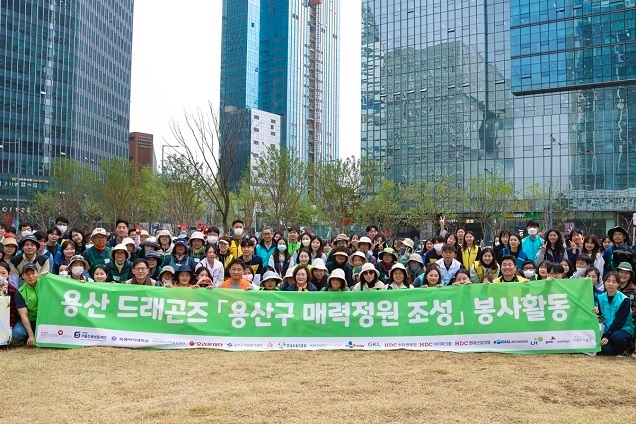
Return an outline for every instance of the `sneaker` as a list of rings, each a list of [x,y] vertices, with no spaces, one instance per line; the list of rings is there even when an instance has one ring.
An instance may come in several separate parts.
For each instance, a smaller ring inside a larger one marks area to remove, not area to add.
[[[597,355],[596,352],[584,352],[585,355],[595,357]]]
[[[622,352],[621,354],[617,355],[617,358],[625,358],[627,355],[627,351]]]
[[[635,359],[636,359],[636,352],[632,353],[631,357]]]

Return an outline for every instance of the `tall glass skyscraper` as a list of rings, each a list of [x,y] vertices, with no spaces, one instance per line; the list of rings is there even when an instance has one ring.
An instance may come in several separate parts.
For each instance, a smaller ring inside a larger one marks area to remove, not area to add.
[[[74,158],[96,168],[100,160],[115,157],[128,157],[129,110],[133,14],[134,0],[1,0],[0,31],[0,123],[0,203],[5,213],[13,214],[17,201],[27,201],[35,191],[46,187],[51,159],[58,157]],[[21,202],[21,212],[26,212],[28,205]]]
[[[362,156],[381,161],[396,182],[433,179],[442,174],[453,176],[460,187],[472,177],[495,172],[513,182],[523,198],[533,183],[552,185],[578,217],[594,217],[600,227],[614,225],[617,212],[635,211],[636,207],[635,149],[632,121],[636,112],[636,9],[634,0],[456,0],[363,0],[362,59]]]
[[[223,13],[220,111],[228,111],[235,117],[237,109],[256,109],[280,116],[280,144],[297,152],[304,161],[314,164],[338,158],[338,108],[339,0],[223,0]],[[232,182],[236,183],[247,163],[248,158],[254,155],[253,141],[247,135],[242,137],[240,155],[235,162]],[[268,131],[272,128],[257,127],[261,131]],[[254,114],[247,113],[248,120]],[[246,127],[255,128],[247,122]]]

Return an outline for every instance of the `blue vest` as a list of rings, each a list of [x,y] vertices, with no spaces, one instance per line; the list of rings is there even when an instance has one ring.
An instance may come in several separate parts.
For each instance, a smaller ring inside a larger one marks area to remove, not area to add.
[[[630,299],[622,293],[617,291],[611,304],[608,302],[608,294],[604,293],[598,296],[599,308],[601,313],[606,319],[606,329],[610,328],[615,318],[617,311],[625,299]],[[623,330],[629,332],[633,337],[635,333],[632,315],[631,305],[629,305],[629,315],[622,329]]]

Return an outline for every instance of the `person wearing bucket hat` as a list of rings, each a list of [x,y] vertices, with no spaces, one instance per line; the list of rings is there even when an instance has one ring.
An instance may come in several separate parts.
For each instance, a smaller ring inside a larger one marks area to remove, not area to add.
[[[400,250],[400,255],[398,261],[398,262],[404,264],[402,265],[406,265],[409,260],[410,256],[414,251],[414,244],[413,240],[409,238],[406,238],[402,240],[402,247]]]
[[[389,271],[398,260],[398,256],[393,248],[388,247],[383,249],[378,256],[379,261],[376,267],[379,273],[379,280],[386,284],[389,280]]]
[[[633,267],[636,261],[635,258],[635,253],[632,247],[629,246],[629,235],[625,229],[620,226],[616,226],[608,231],[608,237],[612,240],[613,245],[603,251],[603,259],[605,263],[604,268],[604,272],[606,273],[617,270],[619,264],[623,262],[629,262]]]
[[[332,250],[329,261],[326,265],[330,274],[336,269],[341,269],[344,271],[348,286],[351,287],[355,282],[352,275],[352,268],[348,261],[348,252],[346,247],[337,247]]]
[[[372,263],[367,263],[362,266],[360,274],[360,282],[356,283],[351,289],[353,291],[378,290],[385,290],[385,285],[379,279],[380,274],[376,267],[374,267]]]
[[[636,313],[636,303],[634,294],[636,290],[636,287],[634,283],[635,279],[635,275],[633,267],[630,263],[626,262],[621,262],[617,268],[617,272],[619,276],[619,285],[618,290],[625,295],[630,298],[633,304],[632,307],[634,309],[634,313]]]
[[[337,268],[329,277],[327,280],[327,285],[320,290],[323,291],[347,291],[351,290],[347,286],[345,275],[343,270]]]
[[[259,290],[264,291],[278,291],[281,289],[277,286],[282,282],[282,278],[274,271],[269,270],[264,273],[261,281]]]
[[[132,263],[129,259],[130,255],[125,244],[119,244],[111,249],[111,259],[107,266],[109,277],[109,281],[117,283],[125,283],[130,277],[132,270]]]
[[[22,252],[16,255],[9,261],[10,269],[10,280],[16,287],[20,285],[19,282],[23,267],[27,264],[34,264],[37,268],[39,274],[44,275],[50,272],[50,263],[49,258],[36,252],[40,249],[40,243],[34,235],[27,235],[22,238],[18,244],[18,245]]]
[[[310,282],[316,286],[317,290],[321,290],[327,286],[327,281],[329,276],[327,268],[324,261],[319,258],[315,258],[312,263],[312,267],[310,270]]]
[[[182,265],[188,265],[190,269],[194,270],[196,266],[196,261],[187,254],[188,248],[188,244],[186,240],[181,238],[175,240],[173,246],[171,254],[164,259],[162,266],[171,266],[175,269],[179,269]]]
[[[136,241],[129,237],[125,237],[127,238],[124,238],[121,244],[127,245],[126,246],[129,253],[129,258],[132,262],[136,259],[141,257],[142,259],[144,256],[144,252],[142,248],[136,246],[135,242]]]
[[[283,281],[281,285],[280,286],[280,290],[282,291],[286,291],[288,287],[292,284],[293,284],[293,273],[294,269],[290,267],[290,268],[287,269],[285,274],[282,280]]]
[[[98,227],[93,230],[90,237],[90,240],[93,245],[87,248],[82,254],[82,255],[87,261],[91,267],[91,272],[94,271],[96,265],[108,265],[111,261],[111,247],[107,245],[108,234],[106,230]]]
[[[415,279],[419,276],[425,273],[424,263],[421,256],[416,253],[412,253],[409,257],[409,259],[406,265],[407,275],[407,283],[412,284]]]
[[[205,240],[204,234],[200,231],[196,231],[191,234],[189,241],[190,247],[189,254],[194,260],[197,264],[206,257]]]
[[[69,277],[74,280],[82,282],[90,282],[94,281],[90,278],[89,269],[90,271],[90,266],[86,260],[80,255],[75,255],[68,260],[67,268],[69,271]]]
[[[144,258],[148,264],[149,270],[148,274],[149,278],[154,280],[158,280],[161,269],[159,261],[160,261],[160,257],[156,251],[149,251],[145,253]]]
[[[166,266],[162,268],[157,281],[157,285],[168,288],[172,288],[176,284],[176,280],[174,279],[175,271],[173,267],[169,266]]]
[[[195,275],[192,268],[187,264],[183,264],[185,265],[180,266],[175,273],[175,279],[176,283],[175,287],[191,287],[195,282]]]
[[[369,237],[363,236],[358,242],[358,248],[363,254],[364,252],[366,259],[367,257],[367,262],[372,262],[375,266],[376,262],[376,259],[374,255],[372,250],[373,244]]]
[[[405,266],[399,262],[394,264],[389,273],[389,283],[385,285],[386,290],[405,289],[409,289],[413,287],[408,283],[407,278],[407,271]]]
[[[160,262],[164,262],[163,261],[159,252],[160,250],[160,246],[157,242],[155,237],[149,237],[144,241],[140,242],[140,247],[143,251],[144,255],[151,251],[157,252],[158,255],[160,259]]]
[[[159,245],[159,249],[157,250],[162,260],[162,262],[171,254],[173,249],[172,238],[170,231],[164,229],[157,232],[156,237],[156,241]]]
[[[349,255],[348,261],[349,265],[353,267],[361,267],[364,263],[368,262],[366,257],[363,252],[359,251],[355,251],[350,257]]]

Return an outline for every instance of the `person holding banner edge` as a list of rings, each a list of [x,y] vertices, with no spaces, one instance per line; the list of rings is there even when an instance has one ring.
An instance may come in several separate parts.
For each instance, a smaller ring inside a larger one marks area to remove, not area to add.
[[[38,270],[35,264],[29,263],[22,268],[22,279],[26,282],[18,290],[15,296],[15,305],[19,315],[20,320],[15,323],[12,332],[12,338],[15,343],[21,343],[25,341],[28,346],[34,346],[34,333],[36,326],[38,303],[39,288],[37,284],[39,275]]]

